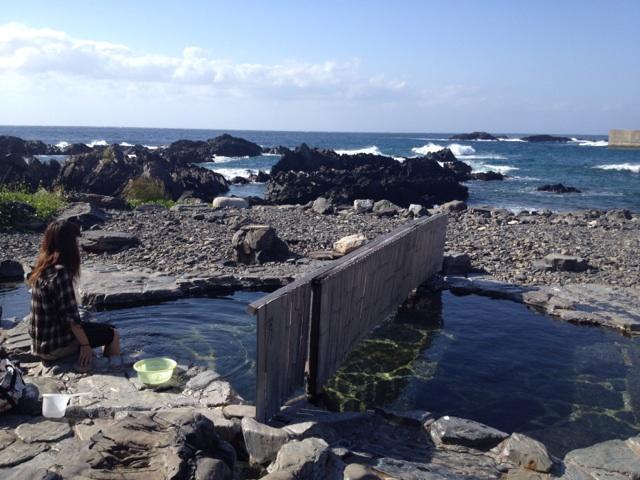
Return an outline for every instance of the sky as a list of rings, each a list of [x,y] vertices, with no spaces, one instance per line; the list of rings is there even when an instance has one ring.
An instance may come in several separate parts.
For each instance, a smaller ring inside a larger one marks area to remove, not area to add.
[[[463,132],[467,131],[606,134],[610,128],[640,129],[640,0],[491,1],[369,0],[315,1],[161,1],[7,1],[0,1],[0,125],[77,125],[316,131],[430,132]]]

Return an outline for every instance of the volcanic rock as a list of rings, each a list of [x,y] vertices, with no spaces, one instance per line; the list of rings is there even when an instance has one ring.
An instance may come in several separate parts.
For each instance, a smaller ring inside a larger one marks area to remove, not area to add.
[[[412,158],[400,163],[393,158],[377,155],[364,154],[352,155],[341,155],[329,150],[312,149],[303,144],[294,151],[286,152],[277,164],[271,169],[271,178],[267,184],[266,198],[272,202],[282,204],[305,204],[321,196],[326,198],[334,204],[352,203],[356,199],[370,198],[374,200],[386,199],[398,205],[405,207],[412,203],[422,204],[428,206],[456,199],[465,199],[469,196],[467,188],[457,182],[461,179],[454,171],[440,166],[439,162],[449,162],[456,161],[455,156],[447,149],[418,158]]]
[[[67,205],[58,215],[57,220],[66,220],[75,222],[81,227],[85,229],[104,222],[107,219],[104,211],[86,202],[75,202]]]
[[[542,191],[556,193],[560,194],[571,193],[581,193],[581,190],[574,187],[569,186],[565,186],[560,183],[556,184],[548,184],[538,187],[536,191]]]
[[[485,172],[478,172],[469,174],[469,180],[495,181],[500,181],[504,180],[504,175],[498,172],[490,171]]]
[[[111,209],[124,210],[128,208],[128,204],[124,199],[110,196],[86,193],[71,193],[66,196],[71,202],[82,202],[89,203],[104,209]]]
[[[480,131],[475,132],[459,134],[450,137],[450,140],[460,140],[464,141],[475,140],[498,140],[498,138],[486,132]]]
[[[215,161],[215,156],[237,157],[248,156],[258,156],[262,154],[262,149],[259,145],[241,138],[234,137],[228,134],[224,134],[215,138],[204,141],[180,140],[172,143],[162,152],[165,157],[180,164],[201,163]]]
[[[573,139],[567,137],[547,135],[534,135],[530,136],[522,137],[522,141],[533,142],[547,142],[564,143],[569,142]]]
[[[241,263],[248,264],[259,264],[272,261],[277,262],[286,260],[290,255],[289,249],[286,243],[277,236],[275,229],[267,225],[249,225],[240,228],[234,235],[232,239],[232,245],[234,249],[234,260]]]

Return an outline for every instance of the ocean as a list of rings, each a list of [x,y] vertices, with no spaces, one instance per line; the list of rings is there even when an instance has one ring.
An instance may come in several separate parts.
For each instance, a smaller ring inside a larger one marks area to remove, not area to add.
[[[394,157],[417,156],[449,146],[458,159],[470,164],[475,171],[493,170],[507,175],[506,180],[489,182],[477,181],[468,183],[471,205],[491,205],[517,211],[524,209],[543,209],[560,210],[625,208],[640,213],[640,150],[607,149],[607,136],[562,134],[575,140],[568,143],[530,143],[519,140],[527,134],[508,134],[509,140],[493,141],[450,141],[451,133],[369,133],[258,131],[95,127],[48,127],[0,126],[0,135],[13,135],[26,139],[40,140],[50,144],[73,143],[79,142],[91,145],[116,143],[126,145],[140,144],[152,147],[164,146],[179,139],[204,140],[226,132],[252,141],[264,146],[280,145],[294,147],[302,143],[315,147],[334,149],[341,153],[376,153]],[[250,158],[217,157],[215,161],[204,165],[228,177],[245,176],[259,170],[268,171],[279,158],[276,154]],[[560,194],[538,192],[536,188],[547,183],[560,183],[580,189],[582,193]],[[243,195],[261,195],[265,185],[251,184],[246,186],[232,188],[232,193]]]

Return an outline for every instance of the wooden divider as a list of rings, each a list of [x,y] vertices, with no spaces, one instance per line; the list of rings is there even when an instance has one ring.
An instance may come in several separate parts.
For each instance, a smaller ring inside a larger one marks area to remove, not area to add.
[[[258,420],[263,422],[272,417],[292,394],[305,385],[305,374],[308,375],[307,390],[312,394],[320,392],[323,385],[338,368],[348,354],[367,334],[372,328],[395,310],[406,298],[411,291],[440,270],[443,256],[447,218],[442,214],[409,222],[388,234],[380,237],[352,253],[313,272],[249,305],[248,312],[257,315],[257,383],[256,404]]]

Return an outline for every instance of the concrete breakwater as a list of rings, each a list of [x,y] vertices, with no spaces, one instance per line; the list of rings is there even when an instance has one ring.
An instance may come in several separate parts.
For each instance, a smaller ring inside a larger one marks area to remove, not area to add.
[[[611,148],[635,148],[640,149],[640,130],[628,130],[614,129],[609,131],[609,139],[608,146]]]

